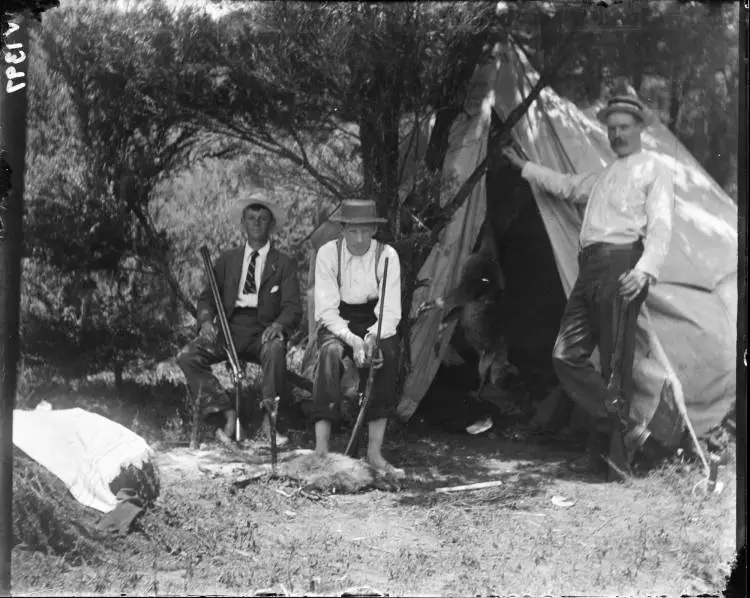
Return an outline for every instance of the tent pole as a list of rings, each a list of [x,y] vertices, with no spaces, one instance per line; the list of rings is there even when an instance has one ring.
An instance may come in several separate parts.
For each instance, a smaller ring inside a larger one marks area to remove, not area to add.
[[[503,127],[500,132],[490,136],[488,143],[487,155],[463,183],[455,194],[443,207],[443,218],[440,224],[435,226],[430,237],[430,244],[434,245],[446,224],[471,193],[474,187],[486,173],[492,156],[502,147],[512,139],[512,131],[515,126],[524,116],[532,104],[536,102],[542,90],[559,76],[559,71],[570,56],[562,50],[552,63],[547,66],[540,75],[537,82],[520,104],[511,111],[504,120]],[[589,12],[580,11],[571,30],[561,44],[561,48],[568,48],[576,36]]]
[[[21,15],[2,20],[7,27],[4,43],[3,63],[0,69],[0,149],[4,155],[2,167],[3,184],[0,188],[0,306],[0,577],[0,595],[9,596],[11,588],[11,552],[13,532],[12,517],[13,449],[13,412],[15,401],[19,352],[19,319],[21,278],[22,224],[26,138],[27,96],[27,81],[29,42],[28,24]],[[12,188],[4,194],[8,182]],[[8,181],[7,167],[11,170]]]

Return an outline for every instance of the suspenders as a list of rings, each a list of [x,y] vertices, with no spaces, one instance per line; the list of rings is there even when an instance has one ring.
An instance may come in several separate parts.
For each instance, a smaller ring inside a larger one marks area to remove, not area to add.
[[[337,237],[336,242],[338,259],[337,280],[338,288],[341,289],[341,274],[342,252],[342,237]],[[379,287],[380,282],[380,278],[378,274],[378,268],[379,260],[382,254],[384,244],[376,240],[375,269],[376,286]]]

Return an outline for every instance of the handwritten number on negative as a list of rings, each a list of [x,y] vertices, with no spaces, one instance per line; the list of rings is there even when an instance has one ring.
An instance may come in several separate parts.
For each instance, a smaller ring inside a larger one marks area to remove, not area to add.
[[[6,79],[6,92],[11,93],[23,89],[26,85],[25,81],[15,82],[15,79],[25,78],[25,72],[16,69],[14,65],[19,65],[25,62],[27,57],[26,53],[22,50],[23,44],[19,43],[6,44],[6,51],[4,55],[5,62],[8,66],[5,71]],[[21,28],[14,22],[9,22],[8,29],[6,36],[9,36]]]

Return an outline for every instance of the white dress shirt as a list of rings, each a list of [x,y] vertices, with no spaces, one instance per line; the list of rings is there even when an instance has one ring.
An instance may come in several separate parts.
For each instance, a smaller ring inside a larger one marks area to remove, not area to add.
[[[237,298],[235,306],[242,308],[257,308],[258,304],[258,297],[257,290],[259,290],[262,278],[262,274],[270,247],[270,243],[268,241],[264,246],[259,249],[255,264],[255,273],[256,293],[248,294],[244,293],[244,290],[252,254],[254,250],[247,242],[245,248]]]
[[[582,248],[598,242],[617,244],[631,243],[643,238],[644,251],[635,268],[652,276],[655,282],[670,248],[674,205],[674,179],[670,171],[653,152],[643,150],[616,160],[600,172],[586,174],[566,175],[527,161],[521,173],[522,177],[551,194],[573,202],[586,204],[580,235],[580,244]]]
[[[375,318],[379,316],[381,291],[385,258],[389,259],[381,335],[383,339],[395,336],[401,317],[400,261],[394,248],[388,245],[384,245],[377,267],[379,285],[376,280],[375,271],[376,241],[372,241],[367,252],[361,256],[354,256],[348,249],[344,238],[341,249],[341,289],[337,285],[338,256],[336,240],[326,243],[318,250],[316,259],[314,295],[315,305],[315,321],[325,327],[348,344],[352,346],[354,334],[348,329],[348,322],[340,316],[339,307],[341,301],[350,304],[362,304],[374,299],[378,300],[374,310]],[[377,334],[377,320],[368,330],[368,334]]]

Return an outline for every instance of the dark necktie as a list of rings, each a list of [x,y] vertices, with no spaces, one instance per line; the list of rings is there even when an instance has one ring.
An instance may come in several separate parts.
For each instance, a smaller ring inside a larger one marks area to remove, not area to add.
[[[253,294],[257,293],[255,277],[256,262],[259,255],[258,251],[254,251],[251,255],[251,259],[248,267],[246,279],[243,291],[244,294]]]

